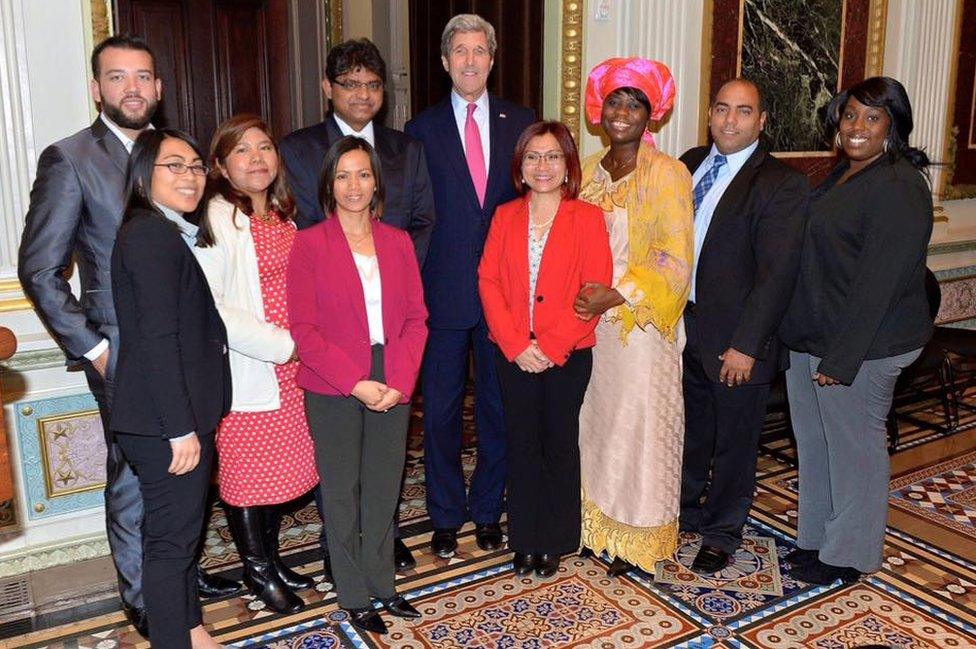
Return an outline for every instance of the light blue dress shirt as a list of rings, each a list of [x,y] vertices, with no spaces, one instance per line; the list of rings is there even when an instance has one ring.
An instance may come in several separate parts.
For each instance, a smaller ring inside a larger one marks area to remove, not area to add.
[[[694,261],[689,299],[693,303],[696,299],[697,267],[702,247],[715,209],[732,180],[755,151],[759,143],[758,139],[750,145],[741,151],[731,154],[726,154],[727,162],[720,170],[714,183],[704,197],[695,215]],[[697,186],[701,179],[713,166],[714,156],[721,154],[713,143],[709,153],[693,174],[692,181],[692,187]]]

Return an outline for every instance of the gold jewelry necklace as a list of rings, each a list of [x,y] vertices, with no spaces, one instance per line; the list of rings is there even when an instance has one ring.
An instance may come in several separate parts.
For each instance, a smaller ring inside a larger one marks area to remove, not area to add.
[[[539,223],[534,222],[533,217],[533,208],[531,202],[529,204],[529,218],[530,224],[533,228],[538,230],[540,233],[546,229],[550,224],[552,224],[558,211],[558,207],[557,209],[550,218],[543,222]]]

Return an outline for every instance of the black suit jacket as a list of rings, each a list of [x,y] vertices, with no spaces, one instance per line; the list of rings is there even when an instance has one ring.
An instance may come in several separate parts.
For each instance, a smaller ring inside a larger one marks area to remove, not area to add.
[[[769,383],[780,368],[780,345],[776,331],[790,300],[795,283],[809,198],[809,184],[803,175],[772,156],[762,142],[728,185],[714,212],[697,262],[695,313],[704,369],[710,379],[717,381],[722,363],[718,356],[731,347],[756,359],[750,384]],[[709,154],[710,146],[690,149],[680,158],[692,174]]]
[[[402,132],[387,128],[374,122],[375,148],[381,163],[381,173],[385,194],[382,221],[408,232],[413,240],[419,263],[423,266],[435,218],[434,202],[428,172],[420,142]],[[300,230],[323,220],[324,214],[318,200],[319,184],[324,158],[328,150],[342,135],[334,118],[330,115],[326,120],[318,124],[293,132],[282,140],[280,149],[290,187],[296,199],[298,210],[295,221]]]
[[[122,143],[99,118],[91,126],[47,147],[40,155],[19,253],[18,273],[23,288],[56,341],[64,348],[70,364],[76,364],[105,337],[114,351],[117,343],[117,329],[110,283],[110,256],[122,215],[124,184],[129,155]],[[73,295],[65,275],[73,259],[77,262],[81,288],[80,298]]]
[[[211,433],[231,406],[231,390],[226,331],[216,308],[206,279],[194,256],[175,226],[160,215],[142,208],[120,228],[112,256],[112,287],[120,337],[114,404],[110,422],[112,432],[171,438],[194,432],[200,435]]]

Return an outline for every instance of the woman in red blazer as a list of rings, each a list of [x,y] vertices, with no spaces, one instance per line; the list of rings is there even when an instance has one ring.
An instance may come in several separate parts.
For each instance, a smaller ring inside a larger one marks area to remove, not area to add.
[[[598,208],[577,200],[581,176],[578,153],[569,131],[560,122],[537,122],[522,132],[512,160],[512,179],[522,197],[500,206],[494,215],[479,268],[479,289],[491,338],[498,345],[497,365],[508,431],[507,472],[509,546],[515,551],[514,563],[516,575],[552,576],[558,568],[560,555],[578,549],[580,541],[580,479],[578,439],[578,416],[591,371],[596,319],[582,320],[572,308],[577,294],[590,282],[606,284],[612,273],[612,260],[604,217]]]
[[[348,136],[336,141],[325,156],[319,198],[329,218],[297,234],[288,269],[288,303],[292,332],[301,365],[296,379],[305,392],[305,405],[322,485],[326,532],[339,606],[349,612],[351,623],[361,630],[385,634],[386,625],[371,605],[371,598],[379,599],[388,612],[399,617],[419,617],[420,613],[395,592],[393,553],[394,516],[404,463],[410,402],[427,336],[427,316],[417,261],[409,234],[379,221],[383,197],[379,159],[364,139]]]

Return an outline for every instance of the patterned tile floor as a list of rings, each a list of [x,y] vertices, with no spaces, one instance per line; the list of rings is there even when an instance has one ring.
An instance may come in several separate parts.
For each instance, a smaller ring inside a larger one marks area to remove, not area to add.
[[[290,617],[271,614],[250,595],[206,602],[205,622],[216,637],[229,646],[277,649],[366,648],[579,648],[674,647],[829,649],[874,646],[901,648],[976,648],[976,435],[976,415],[964,420],[961,432],[943,438],[912,428],[902,429],[902,449],[892,457],[891,510],[883,570],[855,584],[814,587],[792,579],[783,557],[793,548],[796,519],[795,468],[769,455],[761,458],[755,504],[743,544],[730,567],[707,579],[688,570],[700,539],[688,533],[671,559],[658,564],[653,575],[638,571],[614,581],[605,575],[606,558],[566,557],[557,575],[548,579],[514,577],[507,551],[485,553],[477,548],[470,525],[462,529],[458,554],[446,561],[425,552],[431,524],[426,516],[419,415],[412,434],[401,514],[406,539],[418,558],[417,568],[398,576],[398,587],[424,615],[417,621],[392,620],[389,636],[369,637],[357,634],[337,607],[330,584],[323,582],[315,544],[321,524],[311,503],[285,519],[282,540],[289,561],[319,580],[316,589],[302,593],[307,607]],[[50,647],[58,649],[116,649],[149,646],[127,625],[118,610],[94,615],[78,614],[76,621],[0,640],[0,647]],[[211,519],[203,561],[208,568],[234,575],[240,567],[219,508]],[[473,449],[465,452],[466,472],[474,467]],[[467,408],[465,419],[470,436],[471,412]]]

